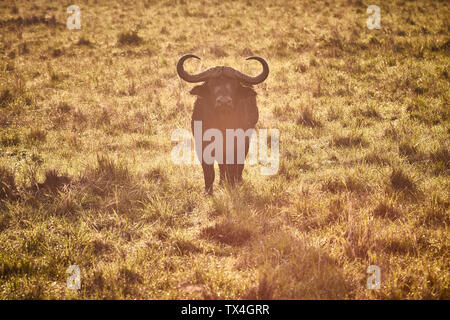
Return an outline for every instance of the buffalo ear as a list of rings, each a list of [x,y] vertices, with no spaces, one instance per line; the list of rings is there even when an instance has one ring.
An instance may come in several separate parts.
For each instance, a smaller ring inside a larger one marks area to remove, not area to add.
[[[203,85],[195,86],[190,92],[190,94],[199,96],[204,97],[206,97],[209,93],[209,91],[206,85],[204,83]]]
[[[244,98],[243,99],[256,96],[257,95],[255,91],[250,87],[241,85],[239,88],[239,94],[240,98]]]

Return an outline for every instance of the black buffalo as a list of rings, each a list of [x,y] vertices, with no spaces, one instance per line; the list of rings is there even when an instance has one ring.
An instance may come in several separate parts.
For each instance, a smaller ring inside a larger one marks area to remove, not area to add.
[[[202,84],[193,88],[190,93],[197,96],[193,112],[191,124],[192,131],[194,134],[194,122],[201,121],[201,138],[205,131],[212,128],[220,130],[223,137],[223,153],[222,164],[219,159],[213,158],[219,163],[220,175],[220,183],[227,181],[232,185],[241,181],[244,164],[237,159],[238,151],[244,151],[246,157],[249,149],[250,137],[246,136],[244,140],[233,137],[232,146],[227,148],[226,129],[241,129],[245,131],[249,129],[254,129],[258,119],[258,110],[256,102],[256,94],[252,86],[263,82],[269,74],[269,68],[267,63],[263,58],[254,56],[246,60],[257,60],[262,64],[263,70],[260,74],[254,77],[246,75],[230,67],[222,66],[217,66],[197,74],[190,74],[184,70],[184,63],[186,59],[192,58],[201,59],[194,55],[188,54],[180,58],[177,64],[177,72],[181,79],[191,83],[204,82]],[[202,165],[204,176],[206,193],[212,193],[215,175],[214,168],[214,163],[208,163],[203,158],[203,151],[212,141],[202,141],[200,146],[197,142],[196,151]],[[234,161],[226,161],[226,155],[232,151],[234,155]]]

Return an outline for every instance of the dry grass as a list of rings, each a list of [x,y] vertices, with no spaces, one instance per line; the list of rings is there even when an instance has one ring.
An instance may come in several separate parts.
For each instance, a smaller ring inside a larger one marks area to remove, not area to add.
[[[366,29],[366,4],[361,1],[216,1],[207,5],[200,1],[78,1],[82,14],[82,30],[66,29],[67,10],[49,0],[0,2],[0,299],[177,299],[181,298],[216,299],[449,299],[449,101],[449,3],[444,1],[384,1],[381,6],[381,30]],[[171,131],[180,128],[189,129],[194,98],[188,93],[192,86],[178,79],[175,68],[177,58],[189,51],[203,57],[202,62],[189,62],[186,68],[193,72],[215,65],[230,65],[248,73],[258,73],[259,66],[243,59],[257,54],[267,59],[272,72],[266,82],[256,87],[260,111],[259,127],[280,129],[280,170],[275,176],[260,176],[259,165],[245,167],[244,182],[234,191],[227,186],[217,187],[213,197],[203,195],[203,176],[199,165],[176,165],[171,162]],[[78,292],[66,289],[67,269],[72,263],[81,266],[83,288]],[[374,264],[381,268],[381,290],[366,289],[367,267]]]

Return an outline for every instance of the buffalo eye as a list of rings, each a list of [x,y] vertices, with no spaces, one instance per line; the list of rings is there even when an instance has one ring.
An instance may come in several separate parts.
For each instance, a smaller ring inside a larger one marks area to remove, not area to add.
[[[204,84],[203,85],[197,86],[194,87],[190,92],[190,94],[195,95],[202,97],[206,97],[209,95],[209,91],[208,87]]]
[[[238,90],[238,94],[241,99],[243,99],[256,96],[256,92],[250,87],[243,86],[241,85]]]

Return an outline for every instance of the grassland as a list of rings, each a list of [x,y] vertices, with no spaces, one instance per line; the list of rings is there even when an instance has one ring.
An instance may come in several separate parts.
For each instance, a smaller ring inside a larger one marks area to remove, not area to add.
[[[0,299],[355,299],[449,299],[449,201],[450,3],[443,1],[94,1],[0,1]],[[280,167],[277,175],[260,176],[259,165],[247,166],[244,173],[245,183],[234,190],[217,186],[214,196],[205,197],[200,165],[176,165],[171,162],[171,131],[189,127],[194,98],[188,92],[192,86],[179,79],[174,68],[178,58],[189,51],[203,57],[201,62],[188,62],[187,67],[192,73],[214,65],[229,65],[248,73],[257,73],[260,66],[243,58],[255,53],[267,59],[272,70],[267,81],[256,87],[260,114],[259,128],[280,129]],[[66,289],[67,267],[73,264],[81,266],[81,291]],[[81,30],[66,29],[67,7],[74,3],[81,8]],[[368,30],[366,8],[373,3],[381,7],[381,30]],[[366,269],[370,264],[381,267],[381,289],[368,291]]]

